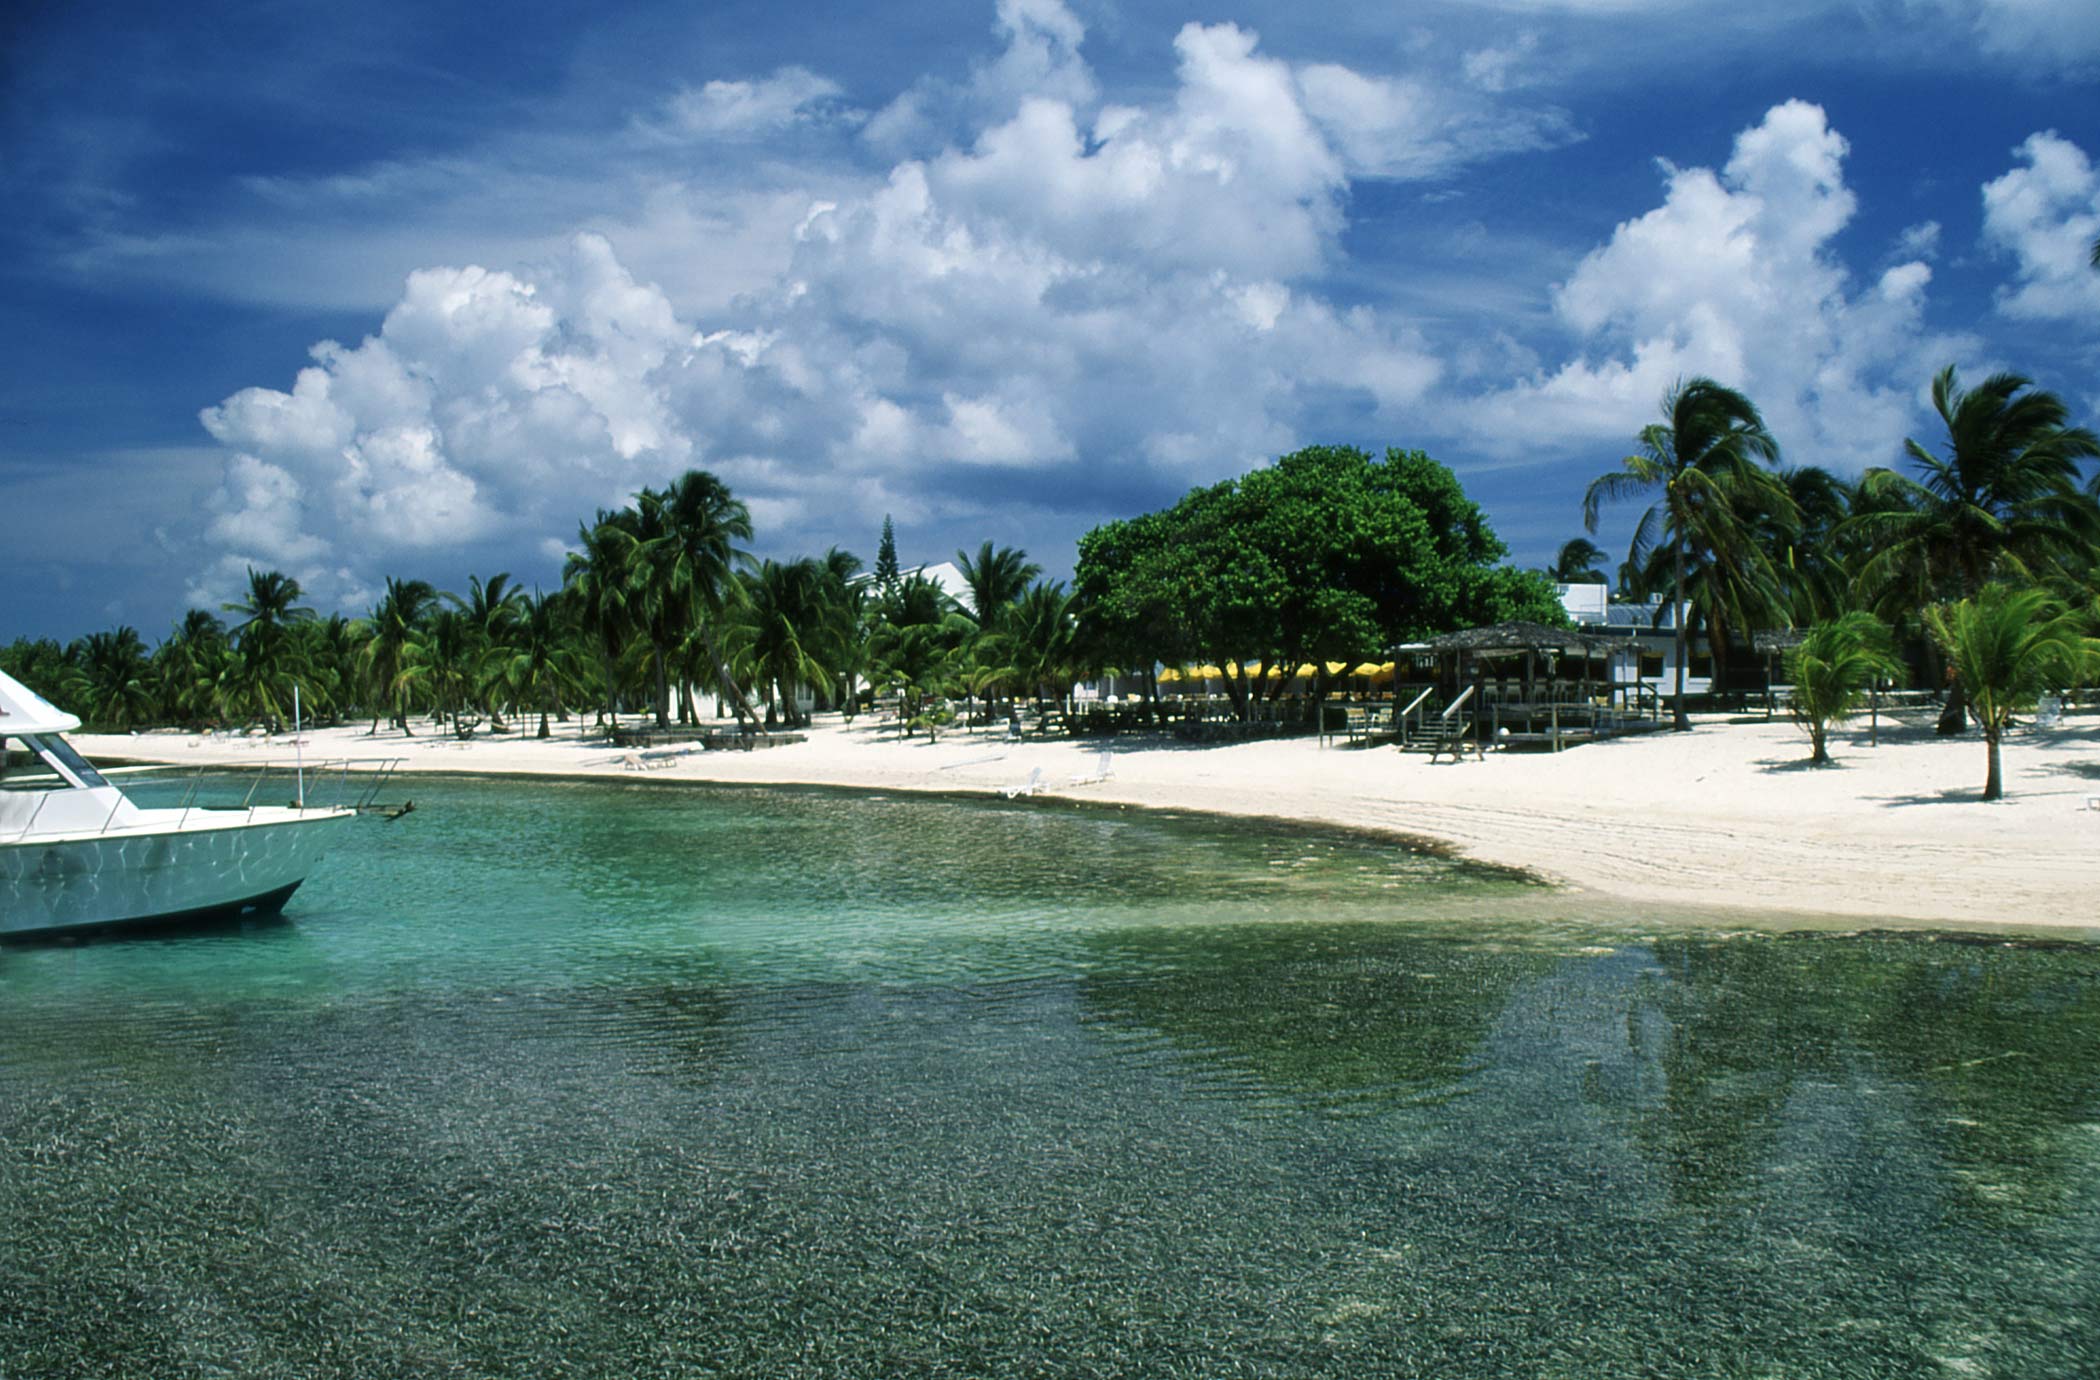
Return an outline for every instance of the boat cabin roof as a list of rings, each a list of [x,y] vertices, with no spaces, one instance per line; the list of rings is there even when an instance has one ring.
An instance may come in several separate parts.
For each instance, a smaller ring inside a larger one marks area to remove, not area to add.
[[[76,730],[81,726],[79,718],[60,710],[5,673],[0,671],[0,738],[34,734],[66,733]]]

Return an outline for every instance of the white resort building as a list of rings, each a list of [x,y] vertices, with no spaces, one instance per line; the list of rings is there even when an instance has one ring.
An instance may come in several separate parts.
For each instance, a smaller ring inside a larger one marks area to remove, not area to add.
[[[1556,591],[1571,620],[1586,634],[1625,639],[1626,646],[1610,653],[1610,681],[1615,685],[1645,684],[1665,697],[1675,692],[1675,664],[1676,610],[1661,598],[1642,602],[1613,602],[1609,596],[1609,586],[1602,583],[1557,584]],[[1711,689],[1712,657],[1705,636],[1695,633],[1690,640],[1684,687],[1687,695],[1703,695]]]

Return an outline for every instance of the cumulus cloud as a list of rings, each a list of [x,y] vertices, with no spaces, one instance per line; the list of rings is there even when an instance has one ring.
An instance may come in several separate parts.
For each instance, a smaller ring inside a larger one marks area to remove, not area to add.
[[[1792,460],[1849,469],[1888,460],[1914,410],[1916,388],[1947,341],[1927,341],[1921,316],[1932,271],[1922,257],[1904,258],[1865,285],[1854,283],[1832,245],[1857,208],[1842,172],[1848,146],[1816,105],[1790,100],[1741,133],[1723,169],[1667,167],[1664,203],[1618,227],[1609,242],[1589,253],[1554,294],[1554,315],[1582,347],[1578,357],[1473,404],[1473,424],[1484,442],[1515,456],[1547,434],[1576,445],[1627,437],[1652,417],[1662,394],[1680,378],[1707,374],[1755,399]]]
[[[1435,350],[1405,323],[1326,298],[1353,175],[1408,176],[1451,168],[1494,142],[1444,118],[1431,90],[1328,67],[1296,67],[1232,24],[1184,26],[1175,39],[1172,88],[1149,104],[1102,104],[1076,52],[1084,31],[1056,0],[1009,0],[998,11],[1007,49],[977,73],[982,88],[1016,97],[962,141],[803,201],[772,279],[706,315],[684,316],[660,287],[635,277],[608,236],[585,234],[530,267],[456,266],[415,271],[374,335],[353,346],[324,341],[287,388],[245,388],[202,414],[230,458],[205,537],[229,557],[286,565],[321,588],[369,585],[377,567],[494,540],[546,551],[590,511],[697,463],[721,473],[781,541],[817,546],[867,528],[887,510],[906,522],[972,518],[1015,505],[1096,511],[1110,492],[1155,501],[1287,449],[1314,403],[1392,419],[1420,401],[1443,375]],[[702,86],[681,109],[685,128],[717,132],[776,124],[833,97],[822,80],[788,73],[769,86]]]
[[[687,340],[662,294],[631,279],[599,236],[583,235],[543,275],[547,289],[514,275],[473,266],[415,272],[377,334],[352,347],[323,341],[288,390],[246,388],[200,414],[205,429],[231,452],[222,486],[208,501],[207,538],[228,552],[229,568],[247,562],[288,567],[324,596],[352,587],[343,561],[387,561],[572,518],[577,509],[682,461],[692,443],[668,411],[656,375]]]
[[[2100,274],[2091,269],[2091,246],[2100,236],[2100,175],[2080,147],[2052,131],[2032,135],[2014,152],[2025,162],[1983,186],[1984,238],[2013,259],[2017,282],[1999,295],[1998,309],[2011,317],[2033,319],[2060,318],[2091,320],[2100,316]]]

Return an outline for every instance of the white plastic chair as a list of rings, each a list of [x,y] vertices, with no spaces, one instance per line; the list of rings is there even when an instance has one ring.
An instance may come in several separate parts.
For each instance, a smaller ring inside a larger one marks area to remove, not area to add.
[[[1070,784],[1077,786],[1097,783],[1109,779],[1114,775],[1111,751],[1103,750],[1098,755],[1094,769],[1091,773],[1083,771],[1072,776]]]

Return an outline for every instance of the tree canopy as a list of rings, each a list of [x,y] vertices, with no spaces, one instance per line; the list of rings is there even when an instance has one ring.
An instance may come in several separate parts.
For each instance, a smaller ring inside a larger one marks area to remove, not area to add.
[[[1248,475],[1192,491],[1171,508],[1096,527],[1081,539],[1075,579],[1084,618],[1109,660],[1128,665],[1204,661],[1236,665],[1249,677],[1271,666],[1380,656],[1391,645],[1465,627],[1521,618],[1559,625],[1566,617],[1546,578],[1502,564],[1507,551],[1450,470],[1419,451],[1391,449],[1378,458],[1354,447],[1302,448]]]

